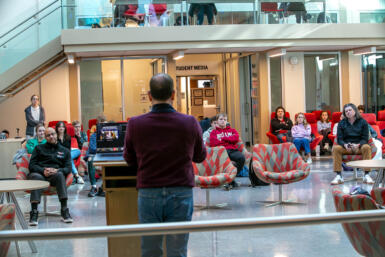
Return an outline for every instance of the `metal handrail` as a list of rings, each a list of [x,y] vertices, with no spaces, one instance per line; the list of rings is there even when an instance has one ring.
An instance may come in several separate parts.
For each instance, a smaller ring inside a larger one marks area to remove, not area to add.
[[[60,0],[55,0],[55,1],[51,3],[31,16],[27,18],[11,29],[2,35],[1,34],[0,39],[4,37],[6,35],[10,33],[17,28],[29,20],[33,18],[37,15],[45,10],[51,6],[55,3],[59,1],[62,1]]]
[[[63,239],[86,238],[109,237],[134,236],[162,235],[167,234],[176,234],[192,232],[200,232],[226,230],[235,230],[282,227],[295,226],[315,225],[337,223],[365,222],[372,221],[385,220],[385,210],[372,210],[368,211],[360,211],[336,213],[303,215],[289,216],[258,218],[227,219],[219,220],[198,221],[186,222],[160,223],[127,225],[101,226],[74,228],[66,228],[68,229],[59,228],[28,230],[16,230],[0,231],[0,241],[39,240],[52,240]]]
[[[23,33],[23,32],[27,30],[31,27],[38,23],[43,19],[51,14],[55,11],[61,8],[61,6],[57,7],[47,14],[42,17],[38,20],[28,26],[16,34],[0,45],[0,47],[2,47],[7,44],[7,43],[15,38],[19,35]]]

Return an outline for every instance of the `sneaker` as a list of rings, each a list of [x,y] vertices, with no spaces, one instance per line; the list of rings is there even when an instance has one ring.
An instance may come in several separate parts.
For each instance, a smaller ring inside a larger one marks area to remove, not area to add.
[[[88,197],[95,197],[97,195],[98,191],[96,187],[91,187],[91,189],[89,193],[88,192]]]
[[[97,196],[104,197],[105,197],[105,193],[102,188],[103,187],[99,187],[97,194]]]
[[[329,144],[327,143],[325,143],[324,148],[327,152],[329,149]]]
[[[80,176],[79,175],[76,179],[76,183],[79,184],[84,184],[84,181],[82,177]]]
[[[63,210],[61,210],[61,221],[65,223],[72,223],[73,221],[72,217],[70,216],[69,209],[67,208]]]
[[[336,176],[331,183],[331,185],[336,185],[344,183],[344,181],[341,175],[336,175]]]
[[[232,186],[229,184],[225,184],[223,185],[224,189],[228,191],[232,189]]]
[[[312,158],[311,157],[307,159],[306,163],[308,164],[312,164]]]
[[[374,182],[372,178],[371,178],[369,174],[366,174],[365,176],[364,174],[363,183],[371,184],[374,184]]]
[[[38,218],[39,212],[36,210],[31,210],[30,212],[30,216],[29,225],[32,226],[37,226],[38,224]]]

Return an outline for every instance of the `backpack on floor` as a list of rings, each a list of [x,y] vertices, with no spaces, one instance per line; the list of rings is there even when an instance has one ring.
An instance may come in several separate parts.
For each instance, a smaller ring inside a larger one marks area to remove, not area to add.
[[[270,184],[268,183],[266,183],[259,179],[255,174],[252,167],[252,163],[250,161],[249,173],[249,177],[251,184],[252,187],[261,186],[265,186]]]

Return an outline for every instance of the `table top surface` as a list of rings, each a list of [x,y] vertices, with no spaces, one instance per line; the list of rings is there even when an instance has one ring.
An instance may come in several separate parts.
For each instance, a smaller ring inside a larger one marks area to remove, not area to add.
[[[49,182],[45,181],[31,180],[0,180],[0,192],[10,192],[19,191],[32,190],[41,189],[49,187]]]
[[[354,168],[385,168],[385,160],[359,160],[357,161],[351,161],[346,163],[347,166]]]

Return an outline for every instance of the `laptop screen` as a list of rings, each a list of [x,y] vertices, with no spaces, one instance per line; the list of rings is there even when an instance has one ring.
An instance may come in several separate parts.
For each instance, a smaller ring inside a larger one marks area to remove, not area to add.
[[[97,126],[97,152],[119,152],[123,151],[125,134],[126,132],[127,123],[123,122],[121,123],[99,123]]]

